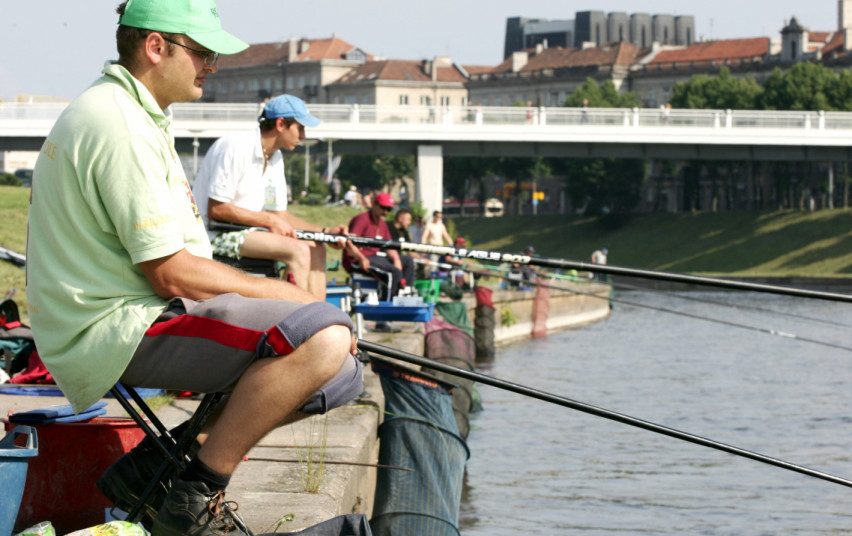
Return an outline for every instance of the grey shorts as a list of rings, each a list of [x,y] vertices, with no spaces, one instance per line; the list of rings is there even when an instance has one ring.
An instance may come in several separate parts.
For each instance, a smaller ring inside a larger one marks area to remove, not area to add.
[[[203,392],[229,392],[252,362],[262,358],[283,358],[316,333],[332,325],[342,325],[352,330],[351,320],[343,311],[325,302],[306,304],[276,300],[246,298],[237,294],[225,294],[199,302],[183,298],[175,298],[147,331],[120,380],[132,386]],[[321,413],[350,401],[363,391],[363,365],[351,355],[336,376],[311,397],[301,410],[308,413]]]

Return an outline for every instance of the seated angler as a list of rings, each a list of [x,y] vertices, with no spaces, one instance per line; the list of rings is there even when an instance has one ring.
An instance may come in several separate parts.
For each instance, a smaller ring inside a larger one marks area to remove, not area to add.
[[[326,280],[325,276],[326,254],[323,244],[300,240],[295,237],[294,229],[313,231],[321,230],[337,234],[345,234],[345,227],[341,225],[326,229],[308,223],[287,212],[287,186],[281,149],[292,151],[305,139],[305,127],[316,127],[320,121],[310,114],[302,100],[292,95],[280,95],[267,102],[258,120],[259,125],[251,130],[228,135],[217,140],[207,153],[195,179],[193,194],[208,230],[214,254],[235,259],[246,258],[277,260],[285,263],[296,284],[321,299],[325,297]],[[217,229],[216,222],[241,225],[248,228],[236,231]]]
[[[414,282],[414,265],[411,258],[394,250],[381,251],[375,247],[358,247],[348,243],[343,255],[343,266],[350,273],[354,271],[367,274],[373,274],[377,271],[390,274],[392,282],[389,291],[388,299],[398,294],[399,289]],[[361,213],[350,220],[348,230],[350,235],[387,240],[391,240],[392,236],[385,218],[393,208],[394,201],[391,195],[386,193],[379,193],[375,197],[368,211]]]
[[[143,509],[154,536],[241,535],[224,499],[231,476],[249,450],[273,429],[312,413],[319,413],[350,401],[362,391],[362,366],[351,354],[355,349],[351,321],[345,313],[286,281],[255,277],[213,260],[210,243],[174,144],[171,104],[201,99],[207,76],[216,72],[219,54],[236,54],[249,46],[223,30],[214,0],[130,0],[118,6],[117,62],[108,62],[96,82],[66,107],[46,138],[35,167],[29,217],[27,252],[27,293],[33,332],[42,360],[76,411],[86,409],[119,381],[134,387],[230,393],[199,436],[187,467],[168,483],[161,483]],[[119,508],[129,510],[153,476],[163,458],[151,439],[144,440],[115,464],[98,480],[99,489]],[[301,135],[301,128],[275,115],[275,133],[279,138]]]

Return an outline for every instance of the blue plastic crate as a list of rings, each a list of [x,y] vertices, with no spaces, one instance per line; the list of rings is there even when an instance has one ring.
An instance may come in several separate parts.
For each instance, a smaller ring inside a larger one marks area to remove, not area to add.
[[[365,320],[388,321],[426,322],[432,319],[434,308],[434,304],[425,304],[418,306],[407,306],[395,305],[391,302],[382,301],[375,305],[369,305],[364,303],[353,306],[353,312],[362,314]]]

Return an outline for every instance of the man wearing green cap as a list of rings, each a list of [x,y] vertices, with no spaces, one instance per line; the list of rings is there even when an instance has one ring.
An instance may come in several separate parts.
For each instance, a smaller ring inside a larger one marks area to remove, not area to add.
[[[214,0],[130,0],[117,8],[120,18],[116,35],[119,61],[106,63],[102,77],[66,108],[45,141],[36,164],[29,217],[27,288],[33,332],[44,362],[77,412],[95,402],[118,380],[130,385],[203,392],[226,391],[231,394],[215,420],[198,438],[197,453],[168,489],[159,489],[145,507],[143,516],[155,535],[187,535],[240,534],[223,500],[230,476],[246,452],[277,425],[344,404],[362,392],[362,365],[349,354],[355,349],[349,316],[287,282],[253,277],[211,260],[211,246],[173,143],[170,104],[200,99],[207,75],[215,73],[218,55],[239,52],[248,46],[222,29]],[[145,487],[161,461],[154,444],[146,439],[109,469],[97,484],[117,506],[128,509]]]

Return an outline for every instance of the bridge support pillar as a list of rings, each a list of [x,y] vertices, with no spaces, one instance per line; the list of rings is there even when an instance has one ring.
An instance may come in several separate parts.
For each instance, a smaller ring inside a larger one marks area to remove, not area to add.
[[[436,210],[442,210],[443,194],[443,166],[442,145],[419,145],[417,149],[416,180],[416,199],[423,205],[427,212],[427,221],[432,212]]]

